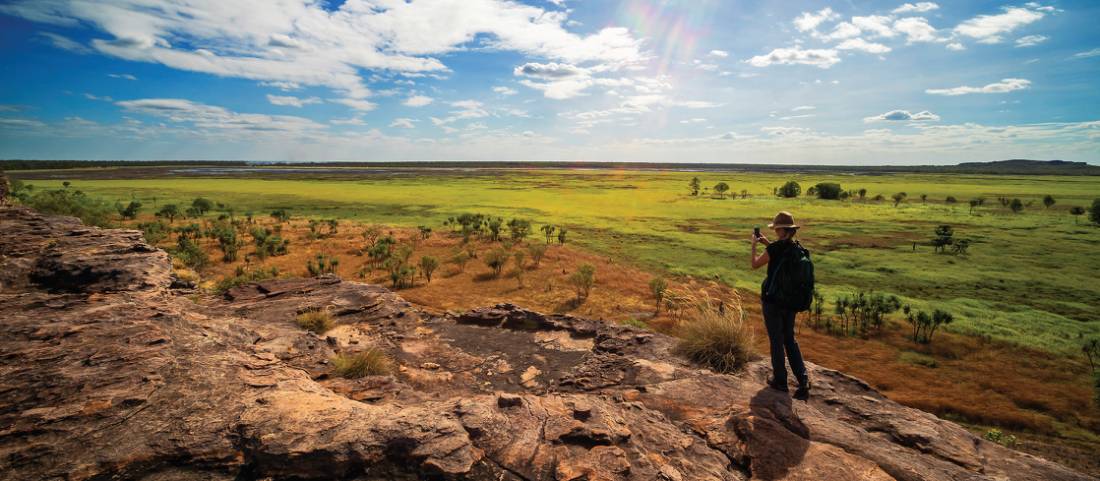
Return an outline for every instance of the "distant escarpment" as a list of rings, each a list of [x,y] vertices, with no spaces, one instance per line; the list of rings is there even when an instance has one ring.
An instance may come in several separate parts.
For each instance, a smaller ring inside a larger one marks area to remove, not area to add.
[[[233,288],[224,298],[194,303],[188,291],[175,290],[167,254],[146,244],[136,231],[91,229],[70,218],[45,217],[17,206],[0,209],[0,479],[228,480],[258,479],[685,480],[1093,480],[1057,464],[980,440],[957,425],[888,400],[856,378],[811,365],[816,391],[808,403],[765,388],[766,365],[754,362],[741,375],[725,375],[698,368],[669,353],[674,339],[638,329],[567,316],[544,315],[507,304],[439,317],[422,312],[385,288],[327,277],[270,281]],[[389,372],[356,378],[335,377],[332,361],[367,351],[385,353],[394,363]],[[294,319],[305,312],[326,312],[334,326],[321,335],[299,328]]]

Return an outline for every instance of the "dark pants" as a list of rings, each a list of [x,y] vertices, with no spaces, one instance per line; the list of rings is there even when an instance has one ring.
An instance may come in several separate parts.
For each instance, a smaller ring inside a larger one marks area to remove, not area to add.
[[[787,385],[787,371],[784,359],[785,352],[791,368],[800,385],[805,385],[808,379],[802,356],[794,334],[796,312],[771,302],[763,302],[763,313],[770,346],[771,363],[773,370],[773,377],[776,384]]]

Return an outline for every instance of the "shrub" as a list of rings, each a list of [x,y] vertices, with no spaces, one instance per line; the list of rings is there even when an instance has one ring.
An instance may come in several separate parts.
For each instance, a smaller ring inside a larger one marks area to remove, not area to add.
[[[1018,213],[1023,210],[1024,206],[1020,199],[1014,197],[1008,205],[1013,213]]]
[[[905,363],[932,368],[936,368],[938,365],[937,361],[933,357],[923,354],[911,351],[903,351],[899,356],[898,360]]]
[[[172,255],[186,266],[196,270],[201,270],[209,264],[209,259],[206,253],[194,242],[189,238],[181,236],[177,242],[177,247],[172,251]]]
[[[372,347],[364,351],[348,354],[339,354],[332,358],[333,374],[350,379],[360,378],[366,376],[392,374],[395,370],[395,365],[391,358],[382,350]]]
[[[673,350],[694,362],[707,367],[717,372],[728,373],[736,372],[754,357],[752,332],[745,324],[744,313],[738,300],[731,306],[726,306],[704,294],[698,296],[678,293],[674,295],[685,309],[687,316],[677,328],[678,343]]]
[[[158,220],[159,221],[138,224],[138,228],[142,231],[147,243],[151,245],[155,245],[167,238],[170,232],[168,225]]]
[[[986,432],[983,437],[987,440],[1001,445],[1007,447],[1014,447],[1017,443],[1017,438],[1013,435],[1005,433],[998,429],[994,428]]]
[[[528,247],[528,251],[531,257],[533,264],[536,268],[540,265],[541,261],[545,255],[547,248],[546,246],[535,243]]]
[[[557,237],[559,245],[564,245],[567,235],[567,229],[563,226],[558,226],[558,232]],[[1100,199],[1098,202],[1093,204],[1094,211],[1100,211],[1100,207],[1097,206],[1100,205]],[[1098,219],[1097,223],[1100,223]]]
[[[115,207],[121,218],[132,220],[136,218],[142,206],[141,202],[134,201],[130,201],[128,205],[124,206],[120,203],[116,203]]]
[[[712,188],[717,194],[718,192],[719,197],[724,197],[725,192],[729,191],[730,187],[727,183],[723,182],[719,182]]]
[[[583,264],[568,278],[569,282],[574,288],[577,294],[577,300],[580,301],[586,300],[595,282],[595,267],[590,264]]]
[[[1092,204],[1089,218],[1092,222],[1096,224],[1100,224],[1100,199],[1095,199]]]
[[[891,198],[892,198],[894,202],[894,206],[896,207],[903,201],[907,198],[907,193],[903,192],[899,192],[894,194],[893,194]]]
[[[837,183],[829,183],[820,183],[815,186],[814,185],[818,198],[828,200],[836,200],[840,198],[842,190],[841,185]]]
[[[656,313],[660,313],[660,306],[663,301],[664,296],[667,289],[667,283],[663,278],[655,277],[649,281],[649,287],[655,299],[656,307]]]
[[[935,309],[932,314],[917,310],[913,310],[907,305],[903,307],[903,311],[906,315],[906,320],[912,327],[912,338],[915,342],[927,344],[931,342],[935,331],[942,326],[952,323],[954,319],[953,315],[945,311],[939,309]]]
[[[252,270],[246,271],[243,266],[238,266],[234,275],[223,278],[216,283],[214,289],[218,293],[223,293],[238,286],[253,282],[275,278],[279,276],[279,271],[277,267],[272,267],[269,269],[260,268]]]
[[[199,215],[203,215],[214,208],[214,203],[208,199],[200,197],[193,200],[191,206]]]
[[[507,262],[510,256],[506,250],[498,248],[486,253],[483,260],[487,266],[491,268],[495,277],[499,277]]]
[[[103,200],[95,197],[90,197],[78,190],[59,189],[41,191],[33,195],[20,195],[21,202],[43,214],[72,216],[78,218],[86,225],[102,227],[111,227],[110,219],[114,209]]]
[[[315,309],[302,312],[296,316],[295,321],[298,326],[304,329],[315,333],[321,335],[335,327],[335,324],[330,313],[327,310]]]
[[[1075,224],[1079,224],[1078,217],[1086,213],[1086,209],[1082,207],[1078,206],[1074,206],[1070,208],[1069,213],[1074,216]]]
[[[791,198],[798,197],[801,193],[801,186],[795,181],[791,180],[786,183],[782,186],[777,189],[777,195],[781,197],[787,198]]]
[[[945,199],[945,203],[948,204],[953,204],[957,203],[957,199],[953,196],[947,196]]]
[[[310,276],[316,277],[325,274],[335,274],[339,263],[339,259],[335,257],[324,255],[326,254],[317,254],[315,258],[316,264],[313,259],[307,260],[307,271]]]
[[[635,318],[633,318],[622,321],[621,324],[638,328],[646,330],[650,329],[649,325],[643,320]]]
[[[507,224],[512,240],[518,242],[523,240],[530,235],[531,224],[529,220],[523,219],[511,219]]]
[[[160,217],[165,217],[169,219],[169,223],[173,223],[175,218],[180,216],[181,214],[177,205],[173,204],[166,204],[159,209],[155,214],[155,216]]]
[[[419,265],[420,271],[425,278],[427,283],[430,283],[433,272],[439,267],[439,261],[435,257],[429,256],[424,256],[420,258]]]
[[[458,250],[452,255],[451,262],[457,266],[459,272],[464,272],[465,267],[466,263],[470,260],[470,255],[463,250]]]
[[[290,216],[289,212],[285,209],[277,209],[270,214],[272,218],[276,221],[280,223],[284,223],[290,220]]]
[[[544,233],[546,244],[550,244],[552,242],[553,238],[556,228],[554,225],[547,224],[540,227],[540,231]]]

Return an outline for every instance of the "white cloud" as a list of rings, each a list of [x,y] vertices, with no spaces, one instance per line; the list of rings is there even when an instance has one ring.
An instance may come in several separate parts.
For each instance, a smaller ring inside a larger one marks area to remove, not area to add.
[[[44,39],[57,48],[79,54],[88,54],[94,52],[90,48],[65,36],[49,32],[38,32],[37,35]],[[0,8],[0,12],[3,12],[2,8]]]
[[[293,96],[281,96],[268,94],[266,97],[269,102],[273,105],[295,107],[299,108],[309,104],[316,104],[321,103],[321,99],[317,97],[302,98]]]
[[[187,124],[208,134],[227,135],[251,135],[301,133],[307,135],[315,133],[325,127],[307,118],[291,116],[239,113],[220,107],[190,101],[185,99],[153,98],[121,101],[115,103],[129,112],[163,118],[176,123]]]
[[[0,6],[0,12],[62,27],[89,26],[96,33],[90,49],[118,58],[162,64],[172,68],[229,77],[331,87],[347,98],[361,99],[371,94],[359,72],[365,70],[415,73],[448,71],[439,57],[479,40],[480,46],[575,64],[592,63],[611,69],[634,65],[648,59],[641,49],[643,43],[624,28],[608,27],[584,36],[567,31],[568,11],[553,11],[505,0],[471,0],[444,2],[408,1],[347,1],[334,8],[323,2],[296,0],[282,1],[213,1],[165,0],[154,5],[145,0],[121,0],[94,5],[60,0],[17,0]],[[44,36],[62,48],[79,49],[81,45],[52,33]]]
[[[896,33],[891,27],[892,18],[887,16],[873,15],[868,16],[855,16],[851,18],[851,23],[864,32],[870,32],[876,36],[890,38],[894,37]]]
[[[874,54],[880,54],[890,52],[890,48],[884,45],[877,43],[868,42],[861,38],[853,38],[840,43],[834,48],[841,50],[858,50]]]
[[[965,21],[955,27],[954,33],[975,39],[979,42],[989,44],[1002,42],[1003,35],[1010,33],[1020,27],[1037,21],[1045,17],[1043,12],[1026,8],[1014,7],[1006,7],[1003,13],[994,15],[981,15]]]
[[[722,50],[712,50],[707,54],[710,56],[721,58],[725,58],[729,56],[729,52]]]
[[[804,12],[798,17],[793,22],[797,29],[802,32],[813,31],[824,22],[837,20],[841,17],[830,8],[827,7],[815,13]]]
[[[906,3],[894,9],[892,13],[913,13],[911,12],[922,13],[938,9],[939,5],[933,2],[918,2],[916,3]]]
[[[134,75],[130,74],[120,74],[110,73],[112,74],[107,74],[107,76],[113,78],[129,80],[134,81],[139,80]]]
[[[680,120],[679,123],[684,124],[695,124],[706,123],[708,119],[704,118],[690,118],[692,119],[688,119]]]
[[[790,110],[794,112],[805,111],[815,110],[816,108],[815,106],[809,105],[800,105],[802,106],[796,106]]]
[[[926,42],[935,42],[940,40],[937,35],[937,30],[929,24],[925,18],[919,17],[909,17],[896,20],[893,25],[894,30],[905,35],[907,43]]]
[[[492,88],[492,91],[500,95],[505,96],[509,96],[516,95],[518,92],[514,89],[504,86],[496,86]]]
[[[1079,52],[1072,55],[1072,58],[1078,59],[1083,58],[1089,58],[1093,57],[1100,56],[1100,48],[1096,48],[1088,51]]]
[[[46,124],[37,120],[30,119],[10,118],[4,118],[0,117],[0,128],[24,129],[35,128],[41,128],[46,127]]]
[[[864,121],[868,123],[882,121],[939,121],[941,117],[928,111],[923,111],[915,113],[911,113],[906,110],[894,110],[879,115],[865,118]]]
[[[515,67],[513,74],[517,76],[528,77],[519,81],[523,86],[542,91],[546,98],[561,100],[583,95],[584,91],[601,80],[593,78],[590,70],[569,64],[551,63],[545,64],[532,62]],[[607,78],[601,81],[607,82]]]
[[[1005,93],[1029,88],[1031,84],[1030,80],[1014,78],[1007,78],[997,82],[980,87],[962,86],[953,88],[937,89],[928,89],[925,93],[936,95],[954,96],[978,93],[983,94]]]
[[[341,104],[360,111],[369,111],[373,110],[378,106],[375,103],[357,98],[339,98],[335,99],[328,99],[329,102]]]
[[[819,37],[826,40],[840,40],[859,36],[861,32],[860,28],[849,22],[841,22],[836,24],[832,32],[826,35],[825,34]]]
[[[524,76],[548,80],[576,76],[587,76],[588,72],[584,69],[568,64],[550,63],[544,64],[532,62],[515,67],[513,73],[517,76]]]
[[[1029,47],[1035,46],[1048,40],[1048,37],[1041,35],[1029,35],[1017,39],[1015,42],[1015,46],[1018,48]]]
[[[417,120],[406,118],[395,118],[388,126],[392,128],[397,128],[410,129],[415,128],[414,122]]]
[[[957,42],[953,42],[946,45],[946,49],[954,51],[959,51],[966,50],[966,47],[962,44]]]
[[[443,118],[431,117],[432,123],[437,126],[443,126],[456,121],[481,118],[489,116],[482,103],[474,100],[464,100],[460,101],[451,102],[451,106],[457,109],[450,111],[451,115]]]
[[[277,88],[283,91],[289,91],[298,90],[302,88],[300,84],[293,82],[274,81],[272,82],[260,82],[261,86]]]
[[[338,125],[342,125],[363,126],[368,124],[359,116],[349,118],[345,119],[333,119],[329,121],[331,124]]]
[[[799,64],[810,65],[825,69],[830,67],[840,61],[835,50],[831,49],[806,49],[797,46],[788,48],[778,48],[765,55],[755,56],[745,62],[756,67],[766,67],[774,64],[787,65]]]
[[[84,93],[84,97],[90,100],[97,100],[102,101],[113,102],[113,98],[109,96],[97,96],[90,93]]]
[[[403,105],[411,107],[419,107],[426,106],[432,103],[434,99],[430,97],[421,95],[415,95],[406,99],[403,103]]]

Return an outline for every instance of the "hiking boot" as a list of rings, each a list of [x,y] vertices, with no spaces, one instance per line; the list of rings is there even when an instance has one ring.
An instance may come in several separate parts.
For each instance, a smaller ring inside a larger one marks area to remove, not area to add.
[[[774,378],[769,378],[767,384],[770,388],[784,393],[788,393],[788,387],[786,382],[780,383],[776,382]]]
[[[807,380],[806,382],[800,384],[795,393],[793,397],[798,400],[802,400],[803,401],[808,400],[810,392],[811,387],[811,383]]]

